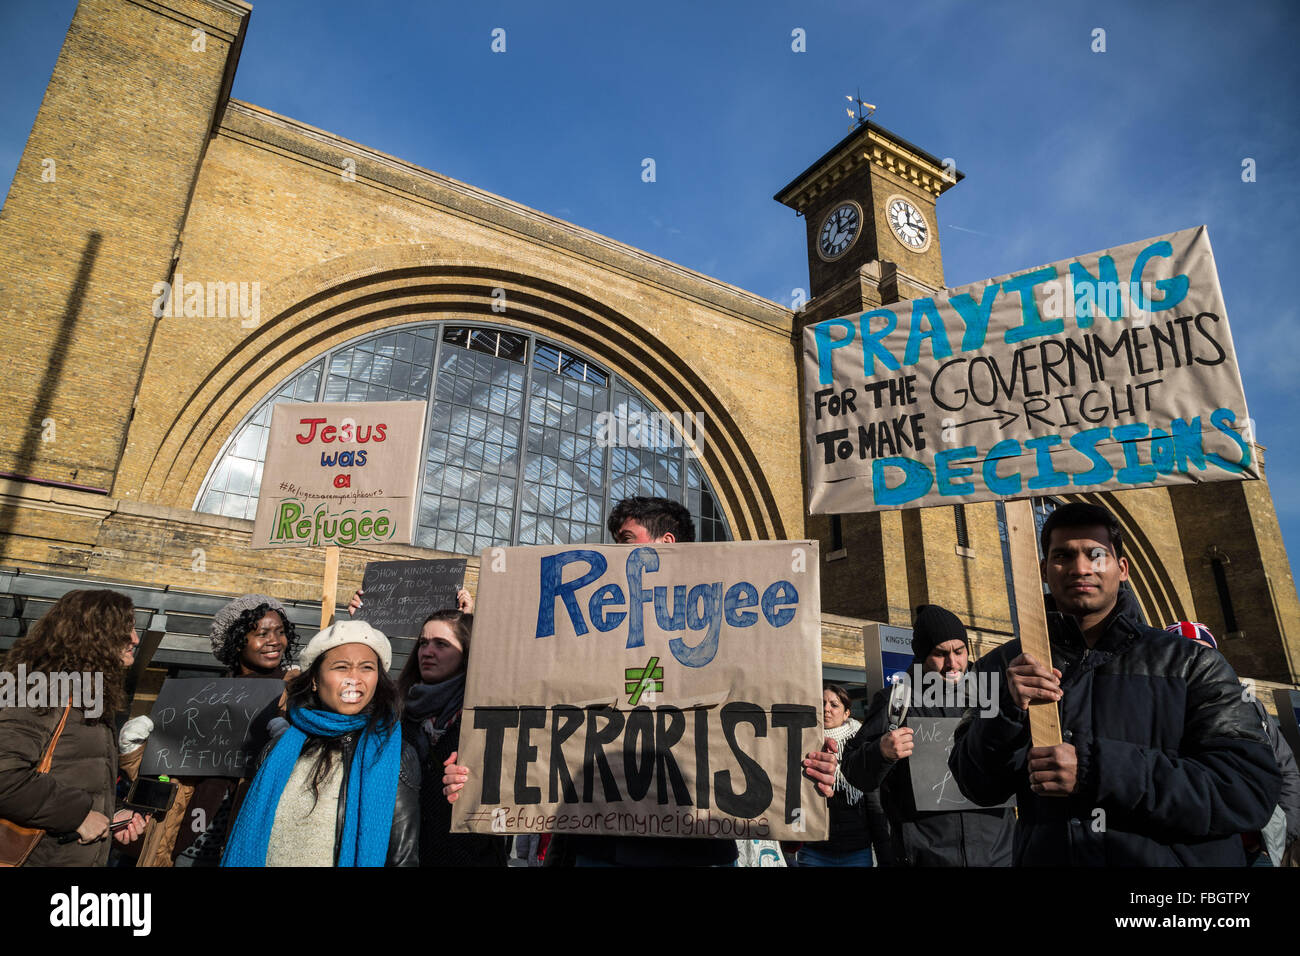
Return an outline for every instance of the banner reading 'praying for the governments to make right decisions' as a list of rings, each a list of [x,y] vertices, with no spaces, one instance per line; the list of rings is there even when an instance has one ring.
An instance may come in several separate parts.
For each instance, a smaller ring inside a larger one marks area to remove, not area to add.
[[[1259,473],[1247,408],[1207,231],[1203,226],[854,315],[809,325],[804,334],[804,396],[811,513],[835,513],[905,508],[1067,492],[1112,491],[1177,483],[1257,478]]]

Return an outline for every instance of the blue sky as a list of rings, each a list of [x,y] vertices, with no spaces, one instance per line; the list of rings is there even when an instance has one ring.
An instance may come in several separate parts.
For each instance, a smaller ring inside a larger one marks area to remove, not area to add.
[[[1053,3],[916,0],[904,6],[877,2],[568,4],[262,1],[255,4],[232,95],[547,212],[783,303],[808,282],[803,222],[770,197],[846,133],[845,94],[857,91],[879,108],[873,120],[940,157],[952,157],[967,178],[939,200],[939,234],[949,286],[1206,223],[1209,227],[1249,402],[1267,458],[1270,485],[1292,559],[1300,555],[1300,430],[1288,419],[1300,403],[1300,309],[1290,285],[1300,259],[1300,138],[1294,122],[1300,95],[1300,4],[1278,0]],[[7,191],[75,6],[71,0],[0,0],[0,179]],[[656,183],[640,179],[644,157],[656,159]],[[492,31],[506,30],[506,53],[491,52]],[[807,52],[791,51],[793,29],[805,30]],[[1256,182],[1241,181],[1245,157],[1256,160]],[[1105,52],[1092,52],[1095,28],[1105,29]]]

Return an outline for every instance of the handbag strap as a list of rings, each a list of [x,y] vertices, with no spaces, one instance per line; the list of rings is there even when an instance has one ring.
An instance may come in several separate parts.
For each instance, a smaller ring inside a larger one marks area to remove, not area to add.
[[[70,702],[65,708],[52,738],[37,768],[37,773],[48,774],[51,768],[53,754],[56,746],[65,727],[71,707]]]

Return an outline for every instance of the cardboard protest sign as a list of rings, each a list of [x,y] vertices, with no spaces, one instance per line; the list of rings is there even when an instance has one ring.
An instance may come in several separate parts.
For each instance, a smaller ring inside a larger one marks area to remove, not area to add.
[[[421,402],[278,404],[274,406],[251,547],[268,548],[399,544],[411,542],[415,493],[420,464],[425,407]]]
[[[919,716],[909,714],[905,724],[914,730],[912,755],[907,758],[915,805],[918,811],[933,812],[985,809],[966,799],[958,787],[948,767],[948,759],[953,746],[953,735],[962,718]],[[1011,798],[999,806],[1011,806],[1015,798]]]
[[[1257,478],[1258,468],[1240,376],[1206,228],[1199,227],[846,317],[828,319],[805,329],[803,373],[811,514],[905,508],[1064,492],[1111,491],[1176,483]]]
[[[456,594],[464,582],[466,559],[461,558],[367,563],[363,577],[363,605],[356,616],[366,621],[389,637],[417,637],[424,621],[432,611],[456,608]]]
[[[243,777],[251,775],[258,756],[256,750],[267,740],[266,725],[276,714],[279,699],[285,688],[281,680],[240,678],[220,679],[166,679],[150,714],[155,727],[148,739],[140,773],[147,776],[173,775]]]
[[[816,541],[580,546],[490,549],[482,557],[473,648],[460,735],[460,761],[473,771],[453,810],[452,831],[511,833],[537,831],[733,839],[826,839],[826,802],[801,772],[803,754],[822,748],[820,603]]]

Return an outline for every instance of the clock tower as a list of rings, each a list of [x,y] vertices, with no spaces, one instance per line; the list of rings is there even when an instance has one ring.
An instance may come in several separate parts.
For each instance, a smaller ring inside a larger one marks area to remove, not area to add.
[[[834,316],[855,315],[879,306],[938,293],[945,286],[936,217],[936,198],[964,177],[949,160],[945,162],[879,126],[866,120],[774,196],[806,220],[811,299],[794,317],[795,354],[800,355],[805,326]],[[806,516],[805,534],[820,541],[822,606],[825,612],[909,627],[912,607],[950,597],[930,578],[961,581],[975,571],[994,581],[1003,575],[994,505],[986,504],[960,508]],[[972,534],[985,543],[978,555],[958,533],[958,549],[953,553],[954,525],[969,518]],[[973,613],[955,603],[972,625],[1007,613],[1004,600],[994,612]],[[963,566],[952,568],[935,556],[945,554]]]
[[[798,325],[841,314],[858,312],[882,304],[932,294],[944,286],[935,210],[936,197],[964,177],[951,162],[941,160],[872,122],[863,121],[851,133],[773,197],[806,219],[811,299]]]

